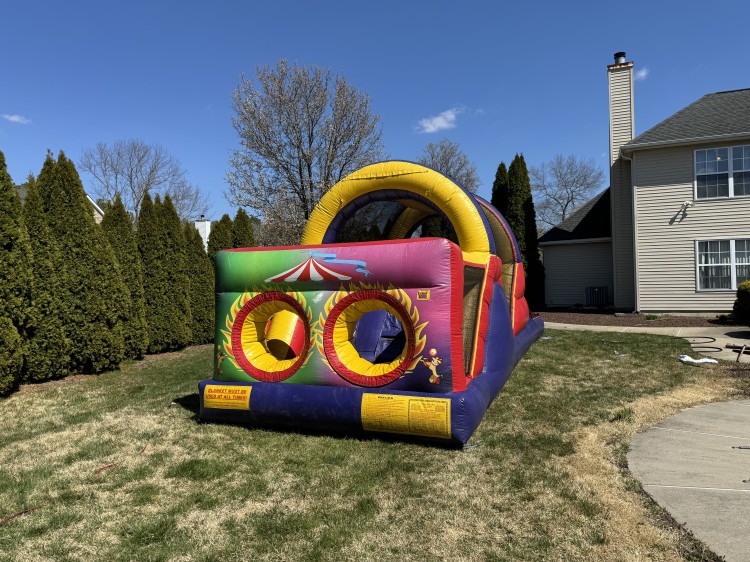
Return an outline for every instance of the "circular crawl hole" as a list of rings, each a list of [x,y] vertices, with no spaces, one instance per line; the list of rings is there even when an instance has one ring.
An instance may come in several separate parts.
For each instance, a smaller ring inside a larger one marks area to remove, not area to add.
[[[266,292],[255,296],[246,303],[237,314],[232,331],[232,347],[235,352],[235,359],[242,369],[253,378],[265,382],[279,382],[292,376],[303,364],[310,348],[310,328],[303,306],[292,297],[282,292]]]
[[[327,359],[332,368],[344,379],[359,386],[372,387],[382,386],[391,383],[404,374],[413,357],[416,345],[415,330],[408,312],[398,299],[383,291],[373,290],[363,290],[354,292],[341,299],[331,310],[326,321],[323,336],[324,347]],[[387,362],[376,363],[363,357],[357,349],[354,342],[358,323],[365,314],[380,310],[385,311],[399,321],[403,337],[403,345],[395,359]]]

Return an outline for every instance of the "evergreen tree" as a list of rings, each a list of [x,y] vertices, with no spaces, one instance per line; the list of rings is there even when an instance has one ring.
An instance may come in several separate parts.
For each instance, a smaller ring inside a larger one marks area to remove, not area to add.
[[[0,317],[0,395],[6,394],[16,386],[22,377],[24,364],[25,348],[25,343],[21,338],[11,319],[6,317]]]
[[[130,306],[124,328],[125,357],[138,359],[143,357],[148,347],[148,329],[146,322],[142,265],[131,220],[119,195],[117,195],[114,202],[109,205],[101,222],[101,226],[113,250],[121,271],[124,283],[130,295]]]
[[[23,221],[21,201],[16,188],[7,171],[4,154],[0,151],[0,394],[4,394],[18,384],[24,375],[24,370],[28,349],[25,339],[28,332],[31,328],[31,250],[26,228]]]
[[[182,348],[190,344],[192,340],[192,326],[190,290],[190,279],[188,275],[186,243],[182,223],[170,196],[166,194],[160,206],[154,205],[160,215],[159,221],[161,232],[163,248],[163,256],[168,266],[166,270],[170,296],[170,301],[174,307],[172,314],[173,326],[173,338],[172,349]]]
[[[533,202],[528,172],[523,155],[517,154],[510,166],[508,172],[509,198],[507,219],[518,241],[524,261],[524,266],[527,278],[526,287],[526,296],[531,306],[535,307],[542,306],[544,301],[543,288],[544,271],[539,254],[536,221],[536,215]]]
[[[212,223],[208,241],[208,255],[212,260],[218,251],[226,249],[233,248],[233,225],[232,220],[228,214],[224,214],[218,222]]]
[[[516,154],[508,169],[508,196],[507,209],[504,215],[510,226],[518,242],[520,250],[524,258],[524,265],[526,265],[526,222],[524,208],[524,204],[525,198],[523,186],[523,170],[521,169],[520,158],[518,154]]]
[[[53,236],[57,241],[67,266],[62,277],[61,297],[68,320],[66,330],[72,344],[72,367],[83,372],[99,372],[117,367],[124,357],[123,325],[129,308],[129,298],[113,251],[100,227],[95,222],[79,176],[73,163],[61,151],[56,162],[49,154],[36,181],[45,211],[45,217]]]
[[[457,244],[458,244],[458,239],[455,230],[448,220],[441,215],[433,215],[426,218],[421,224],[421,238],[434,237],[445,238]]]
[[[182,348],[189,344],[191,339],[190,288],[185,268],[184,237],[179,219],[169,197],[162,203],[158,195],[153,203],[147,193],[142,202],[138,225],[138,247],[143,267],[146,316],[149,333],[149,353],[156,353]]]
[[[165,282],[162,270],[164,266],[161,257],[158,217],[149,193],[144,195],[138,220],[136,238],[142,266],[146,324],[148,331],[148,343],[147,352],[156,353],[163,351],[166,347],[162,334],[164,329],[168,329],[169,319],[163,317],[161,305],[165,291],[162,286]]]
[[[63,377],[70,373],[71,359],[71,342],[66,333],[67,316],[60,299],[62,288],[62,273],[66,267],[57,243],[45,219],[43,204],[33,177],[25,184],[26,194],[24,206],[24,218],[29,234],[33,258],[32,306],[33,328],[28,334],[29,356],[24,381],[39,381]]]
[[[250,218],[242,208],[239,208],[232,224],[232,248],[248,248],[257,246],[255,239],[254,234],[253,224]]]
[[[186,250],[188,269],[188,275],[190,279],[190,294],[192,322],[192,344],[201,344],[213,342],[214,336],[214,309],[215,303],[214,270],[211,260],[206,253],[202,239],[199,232],[192,223],[185,223],[184,230],[186,242]]]
[[[492,186],[491,203],[504,217],[507,215],[509,204],[509,196],[508,171],[504,162],[501,162],[497,169],[495,179]]]

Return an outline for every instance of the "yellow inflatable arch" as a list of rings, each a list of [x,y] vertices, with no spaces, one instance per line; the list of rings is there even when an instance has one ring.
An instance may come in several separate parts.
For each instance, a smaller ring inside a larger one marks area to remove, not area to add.
[[[416,200],[408,202],[416,216],[426,216],[431,211],[422,201],[434,205],[446,216],[454,228],[466,263],[485,263],[488,253],[494,253],[494,240],[487,234],[490,230],[485,216],[474,199],[451,179],[436,171],[418,164],[404,161],[387,161],[367,166],[347,176],[323,196],[311,215],[301,241],[304,246],[335,242],[336,231],[348,217],[347,209],[361,201],[364,206],[368,201],[366,196],[385,190],[391,199],[400,199],[411,195]]]

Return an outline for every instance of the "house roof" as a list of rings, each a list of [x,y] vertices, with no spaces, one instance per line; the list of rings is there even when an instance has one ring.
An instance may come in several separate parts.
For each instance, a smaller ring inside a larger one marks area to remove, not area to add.
[[[623,152],[630,152],[634,150],[676,144],[686,144],[709,141],[729,140],[738,137],[750,137],[750,89],[742,89],[708,94],[664,120],[635,138],[622,147]]]
[[[86,193],[87,199],[93,208],[96,213],[103,218],[104,212],[101,208],[91,196]],[[21,184],[16,186],[19,196],[22,202],[26,201],[25,200],[27,191],[26,184]]]
[[[555,242],[561,242],[607,238],[611,237],[610,200],[610,188],[607,188],[575,211],[562,222],[551,229],[538,239],[540,244]]]

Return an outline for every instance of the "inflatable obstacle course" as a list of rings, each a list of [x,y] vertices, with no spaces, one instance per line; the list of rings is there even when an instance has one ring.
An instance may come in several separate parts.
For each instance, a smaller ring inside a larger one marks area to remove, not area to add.
[[[253,425],[284,426],[308,430],[402,434],[465,444],[518,361],[543,330],[542,318],[530,317],[524,294],[524,271],[517,243],[504,218],[485,201],[467,192],[444,175],[417,164],[397,161],[369,165],[339,182],[321,200],[311,216],[300,246],[222,251],[217,254],[215,362],[213,379],[199,383],[201,419]],[[417,238],[426,220],[435,217],[445,224],[453,238]],[[365,242],[346,239],[366,232],[377,239]]]

